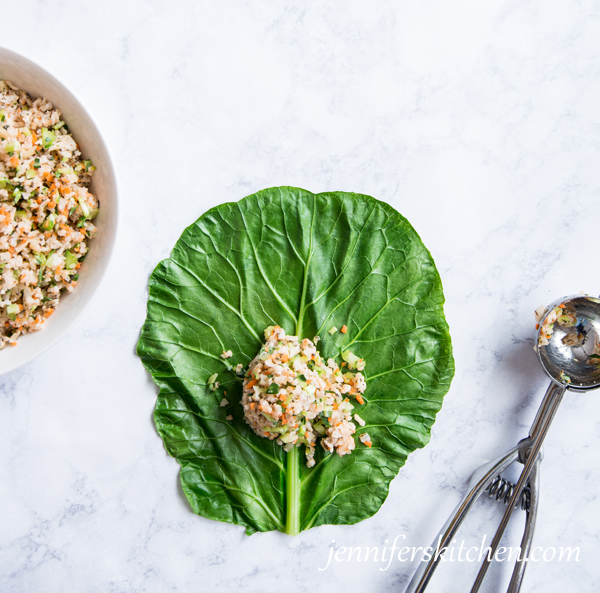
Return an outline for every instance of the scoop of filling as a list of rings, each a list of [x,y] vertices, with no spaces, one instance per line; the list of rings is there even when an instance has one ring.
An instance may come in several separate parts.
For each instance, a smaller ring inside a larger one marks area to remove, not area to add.
[[[320,356],[313,341],[287,335],[280,326],[265,329],[266,342],[249,366],[243,386],[242,400],[246,421],[259,436],[274,439],[288,452],[295,446],[306,446],[307,467],[314,466],[315,447],[318,439],[325,450],[343,455],[350,453],[355,447],[354,435],[356,427],[352,420],[353,405],[350,397],[363,404],[361,395],[366,389],[365,377],[359,372],[349,372],[355,369],[364,369],[364,361],[355,357],[343,356],[347,361],[349,371],[343,372],[331,357],[325,362]]]

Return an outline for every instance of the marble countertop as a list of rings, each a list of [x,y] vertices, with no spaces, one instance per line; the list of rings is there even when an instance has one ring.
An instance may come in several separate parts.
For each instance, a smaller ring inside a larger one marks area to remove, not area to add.
[[[118,2],[23,1],[2,7],[4,24],[1,44],[33,58],[72,87],[95,116],[117,160],[123,217],[116,258],[88,313],[66,337],[38,359],[0,379],[0,590],[4,592],[143,592],[190,591],[306,592],[330,589],[357,592],[405,591],[417,561],[333,560],[326,569],[331,547],[385,547],[399,537],[404,547],[428,546],[460,497],[473,470],[525,436],[548,383],[533,351],[533,309],[578,291],[600,294],[598,217],[600,213],[600,10],[594,1],[515,2],[466,0],[417,3],[342,1],[323,2]],[[151,419],[157,391],[133,351],[145,316],[148,276],[186,226],[211,207],[275,185],[294,185],[314,191],[341,190],[363,192],[388,202],[409,219],[435,258],[443,281],[458,370],[427,447],[412,454],[391,487],[387,501],[374,517],[354,526],[316,528],[293,538],[277,533],[245,536],[242,528],[194,516],[178,485],[178,463],[167,455]],[[579,560],[531,563],[527,571],[523,591],[590,591],[599,589],[600,400],[596,394],[568,394],[546,440],[535,546],[579,546]],[[433,579],[431,592],[467,590],[478,564],[446,561]],[[476,543],[502,509],[486,499],[460,536]],[[511,567],[506,562],[493,571],[486,591],[502,591]],[[519,524],[508,534],[512,546],[519,544]],[[66,357],[72,370],[65,382],[61,368]]]

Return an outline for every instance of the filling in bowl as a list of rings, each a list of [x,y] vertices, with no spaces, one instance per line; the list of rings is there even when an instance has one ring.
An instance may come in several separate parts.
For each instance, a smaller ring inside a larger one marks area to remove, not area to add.
[[[63,291],[71,292],[77,283],[79,269],[88,249],[85,241],[95,236],[96,228],[91,221],[98,213],[99,201],[88,190],[94,168],[90,160],[84,160],[59,111],[45,98],[34,99],[7,81],[0,81],[0,349],[8,343],[14,346],[19,335],[41,328],[42,322],[52,314]]]

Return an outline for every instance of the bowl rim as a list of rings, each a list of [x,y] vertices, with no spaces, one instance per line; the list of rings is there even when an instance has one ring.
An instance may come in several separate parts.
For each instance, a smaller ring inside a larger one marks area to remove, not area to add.
[[[8,47],[0,43],[0,52],[11,54],[20,60],[28,62],[35,68],[41,69],[59,86],[63,88],[76,102],[89,119],[106,152],[107,161],[114,183],[114,209],[115,213],[114,232],[114,238],[108,247],[104,266],[101,270],[97,281],[97,285],[87,301],[76,314],[64,322],[61,329],[53,339],[33,352],[31,356],[22,361],[17,361],[3,368],[0,363],[0,376],[7,374],[33,361],[51,348],[65,336],[80,320],[89,308],[105,280],[107,271],[111,267],[115,254],[115,246],[118,240],[121,223],[121,209],[119,203],[119,181],[114,159],[110,147],[102,130],[93,114],[75,91],[52,71],[27,55]]]

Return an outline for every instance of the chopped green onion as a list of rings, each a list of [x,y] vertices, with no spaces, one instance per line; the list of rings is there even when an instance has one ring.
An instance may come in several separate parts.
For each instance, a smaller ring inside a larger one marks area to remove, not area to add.
[[[44,221],[40,227],[41,229],[45,231],[49,231],[53,229],[55,225],[56,218],[56,214],[52,213],[50,213]]]
[[[46,262],[46,256],[42,253],[36,253],[34,256],[34,258],[39,265],[44,266]]]
[[[267,389],[267,394],[276,394],[279,392],[280,388],[276,383],[271,383]]]
[[[319,424],[313,424],[313,428],[314,428],[316,432],[318,432],[320,436],[325,436],[326,432],[326,428],[323,425]]]
[[[328,331],[329,334],[331,335],[335,334],[338,330],[338,328],[334,326],[332,326]]]
[[[11,304],[6,307],[6,312],[10,319],[14,321],[15,319],[16,321],[16,315],[19,311],[19,309],[20,309],[18,304]]]
[[[55,260],[57,259],[58,255],[53,252],[52,252],[47,256],[46,266],[51,268],[55,267]]]
[[[65,267],[68,269],[72,269],[77,265],[78,261],[78,259],[75,254],[71,253],[68,249],[65,253]]]
[[[359,367],[361,360],[358,356],[354,355],[351,351],[346,351],[342,352],[342,359],[348,363],[348,368],[352,370]]]
[[[83,216],[83,217],[87,218],[90,216],[91,210],[89,206],[85,200],[80,197],[78,199]]]
[[[286,426],[277,426],[273,427],[265,426],[263,431],[270,433],[277,433],[279,434],[284,433],[288,430]],[[267,415],[263,413],[263,415],[267,416]]]
[[[65,122],[61,121],[58,122],[58,123],[53,126],[54,131],[55,130],[59,129],[65,125]]]
[[[0,122],[4,122],[6,119],[6,111],[4,110],[0,110]]]
[[[55,141],[56,137],[55,133],[50,131],[46,128],[42,128],[42,145],[44,149],[49,149]]]
[[[28,169],[26,173],[26,177],[27,179],[31,179],[35,177],[36,175],[36,173],[34,169]]]
[[[284,434],[280,437],[282,442],[286,443],[290,443],[296,439],[296,437],[293,432],[289,432],[291,433]]]
[[[23,127],[22,129],[21,127],[21,132],[22,132],[24,136],[31,136],[31,132],[27,127]]]
[[[36,157],[34,160],[33,168],[37,169],[41,167],[40,160],[40,159]]]

